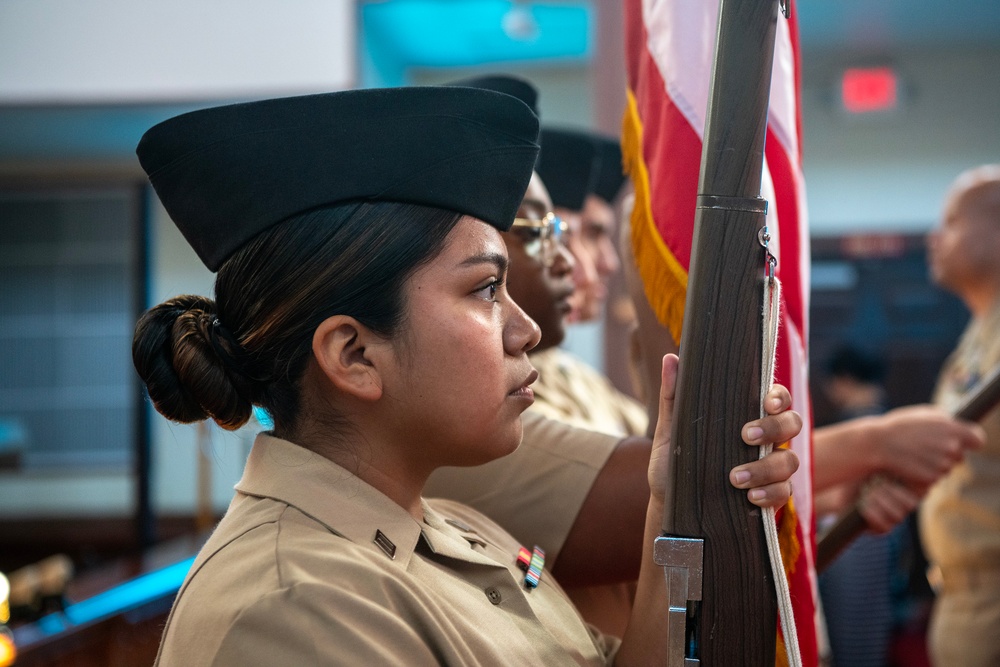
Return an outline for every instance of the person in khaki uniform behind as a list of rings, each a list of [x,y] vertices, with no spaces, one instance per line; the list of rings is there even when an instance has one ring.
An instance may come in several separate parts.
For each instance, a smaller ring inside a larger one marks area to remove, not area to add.
[[[541,131],[542,150],[537,170],[551,195],[555,214],[562,218],[566,227],[565,241],[574,259],[573,274],[574,288],[568,320],[572,322],[590,322],[602,318],[610,277],[621,268],[612,239],[615,222],[613,210],[610,205],[625,181],[617,141],[584,130],[548,127]],[[533,363],[541,374],[536,389],[536,403],[532,409],[548,417],[582,428],[619,436],[647,435],[648,431],[647,407],[616,388],[607,377],[572,354],[556,346],[549,346],[533,354]]]
[[[1000,665],[1000,409],[994,409],[980,422],[985,431],[985,448],[967,452],[962,460],[929,491],[920,512],[921,535],[929,560],[939,567],[942,581],[933,612],[929,634],[930,653],[936,666],[988,667]],[[928,236],[930,274],[937,284],[961,297],[973,315],[958,345],[941,370],[934,400],[940,406],[951,410],[972,387],[1000,365],[1000,163],[968,170],[957,178],[947,196],[939,228]]]
[[[539,340],[538,328],[511,299],[504,286],[508,257],[500,233],[510,228],[537,153],[537,119],[527,106],[508,95],[466,88],[406,88],[344,92],[227,106],[184,114],[149,129],[138,146],[139,159],[164,207],[209,269],[218,272],[215,297],[179,296],[148,310],[137,325],[132,357],[158,412],[178,422],[212,419],[228,429],[243,425],[256,405],[269,411],[275,427],[257,438],[231,506],[193,565],[173,606],[157,660],[158,665],[449,664],[652,664],[663,660],[666,606],[662,572],[646,557],[640,571],[635,613],[621,642],[588,628],[536,553],[480,513],[454,502],[426,500],[420,495],[428,475],[439,466],[487,463],[516,449],[522,436],[521,414],[531,403],[534,372],[526,354]],[[652,446],[645,554],[660,529],[676,357],[664,358],[661,427]],[[739,468],[751,478],[740,485],[763,507],[786,503],[797,459],[789,452],[779,452]],[[802,426],[786,390],[778,386],[768,399],[769,415],[755,422],[769,441],[791,438]],[[529,568],[518,567],[524,546],[532,558]]]

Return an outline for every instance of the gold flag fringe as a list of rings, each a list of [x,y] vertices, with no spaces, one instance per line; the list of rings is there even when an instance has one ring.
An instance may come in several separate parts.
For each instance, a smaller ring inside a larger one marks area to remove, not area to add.
[[[775,667],[789,667],[787,649],[779,628],[777,632],[775,662]]]
[[[796,533],[796,527],[798,523],[797,512],[792,498],[789,498],[788,503],[781,509],[778,528],[778,538],[783,564],[787,579],[795,572],[797,562],[801,552],[801,546]],[[777,642],[775,662],[776,667],[789,667],[787,648],[779,628],[777,634]],[[780,446],[786,448],[791,444],[786,442]]]
[[[796,529],[799,524],[799,520],[793,497],[790,497],[786,505],[781,509],[780,514],[778,530],[779,543],[786,576],[790,577],[796,570],[796,564],[801,555],[801,545],[797,536]],[[790,443],[786,442],[779,446],[783,448],[789,448]]]
[[[623,164],[626,172],[631,178],[635,193],[635,201],[631,217],[631,238],[634,255],[648,301],[661,324],[668,328],[675,342],[679,344],[683,319],[688,274],[665,243],[656,226],[652,213],[649,177],[643,154],[642,125],[632,90],[627,90],[627,107],[623,118],[622,141]]]

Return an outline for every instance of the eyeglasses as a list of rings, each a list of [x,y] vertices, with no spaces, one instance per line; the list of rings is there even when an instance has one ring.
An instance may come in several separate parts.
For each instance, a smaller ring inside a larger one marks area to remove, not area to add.
[[[524,218],[514,218],[512,227],[518,228],[524,231],[528,237],[524,243],[525,252],[530,256],[540,261],[544,267],[548,268],[553,264],[561,246],[561,238],[567,227],[566,223],[550,211],[540,220]]]

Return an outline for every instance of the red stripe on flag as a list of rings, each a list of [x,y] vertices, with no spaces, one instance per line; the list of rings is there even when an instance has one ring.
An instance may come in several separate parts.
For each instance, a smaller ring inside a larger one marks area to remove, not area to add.
[[[656,178],[651,180],[651,204],[657,229],[679,263],[687,269],[690,265],[693,230],[693,215],[696,207],[698,171],[690,168],[691,164],[700,164],[702,145],[698,135],[666,94],[662,81],[657,74],[650,74],[636,93],[638,110],[643,121],[644,141],[643,155],[650,174],[656,174]]]
[[[661,73],[650,53],[645,47],[648,37],[639,2],[630,2],[626,19],[626,51],[637,56],[626,59],[629,86],[635,99],[637,112],[642,124],[642,157],[648,174],[656,174],[649,181],[649,204],[654,223],[668,251],[684,272],[685,282],[678,290],[661,290],[654,278],[662,278],[664,274],[647,266],[639,265],[648,299],[660,319],[673,333],[675,342],[679,340],[684,308],[683,297],[672,303],[663,303],[674,294],[683,295],[686,284],[686,272],[689,266],[693,234],[693,224],[702,147],[699,133],[693,128],[668,95]]]
[[[799,254],[805,231],[801,227],[801,214],[798,208],[797,187],[801,177],[791,164],[786,149],[769,128],[766,136],[765,153],[766,163],[772,178],[775,194],[774,206],[778,217],[778,233],[782,257],[777,268],[777,274],[783,284],[782,295],[787,307],[787,314],[800,332],[805,333],[806,312]],[[787,384],[789,377],[779,375],[782,384]]]

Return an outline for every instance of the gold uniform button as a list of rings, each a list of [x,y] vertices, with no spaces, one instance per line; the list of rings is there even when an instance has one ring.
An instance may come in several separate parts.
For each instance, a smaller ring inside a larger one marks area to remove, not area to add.
[[[488,600],[494,605],[499,605],[502,600],[502,596],[500,591],[495,587],[490,587],[485,590]]]

